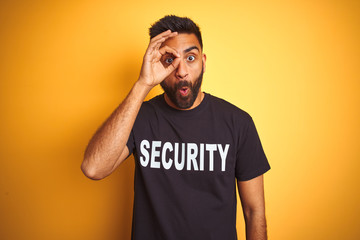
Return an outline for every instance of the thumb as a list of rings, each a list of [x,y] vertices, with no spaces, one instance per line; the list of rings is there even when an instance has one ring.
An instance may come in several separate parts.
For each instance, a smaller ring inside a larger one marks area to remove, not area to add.
[[[180,58],[175,58],[173,62],[167,67],[167,70],[169,74],[178,68],[179,65],[181,60]]]

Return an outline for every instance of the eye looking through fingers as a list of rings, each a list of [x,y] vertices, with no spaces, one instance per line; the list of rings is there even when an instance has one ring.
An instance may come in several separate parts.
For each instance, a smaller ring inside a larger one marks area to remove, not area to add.
[[[163,56],[162,60],[163,64],[167,66],[168,65],[172,64],[173,62],[176,57],[172,54],[167,54]]]

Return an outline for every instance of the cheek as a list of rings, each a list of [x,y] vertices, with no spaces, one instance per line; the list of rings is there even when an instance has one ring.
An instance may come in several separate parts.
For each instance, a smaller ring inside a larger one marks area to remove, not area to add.
[[[202,67],[202,62],[199,61],[199,62],[195,64],[190,67],[192,75],[193,76],[197,76],[201,73],[203,66]]]
[[[173,84],[175,76],[173,71],[170,75],[163,80],[163,83],[167,85],[168,86],[173,86]]]

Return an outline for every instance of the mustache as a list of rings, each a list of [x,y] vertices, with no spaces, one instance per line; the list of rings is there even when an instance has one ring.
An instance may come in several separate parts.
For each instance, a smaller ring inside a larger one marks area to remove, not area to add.
[[[183,81],[179,81],[175,86],[175,89],[178,89],[184,87],[191,87],[192,85],[191,83],[185,80],[181,80]]]

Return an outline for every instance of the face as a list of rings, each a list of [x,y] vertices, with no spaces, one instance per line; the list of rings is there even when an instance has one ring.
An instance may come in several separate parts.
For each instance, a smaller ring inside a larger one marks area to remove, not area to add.
[[[184,110],[193,108],[200,104],[202,98],[201,87],[202,79],[205,67],[206,56],[202,52],[199,42],[194,34],[190,34],[182,33],[164,42],[163,46],[168,46],[176,50],[180,55],[180,62],[177,68],[160,84],[165,93],[165,99],[169,105],[175,108]],[[161,60],[164,66],[170,65],[173,61],[175,57],[170,54],[163,55]]]

